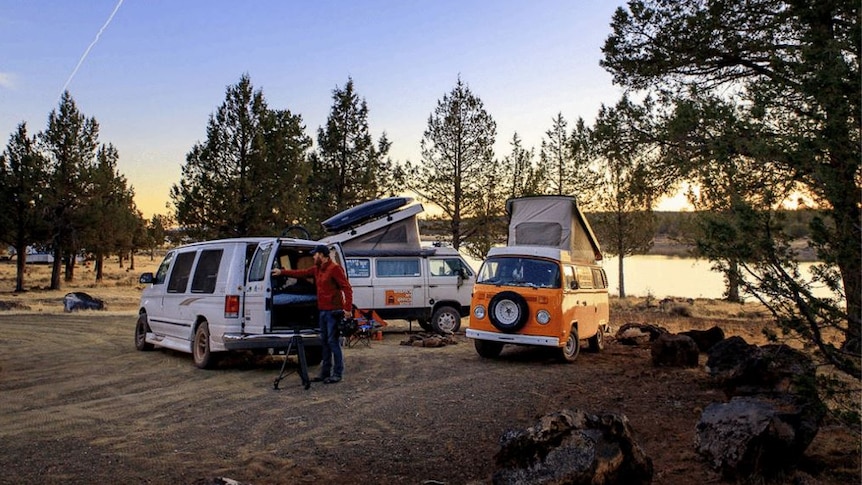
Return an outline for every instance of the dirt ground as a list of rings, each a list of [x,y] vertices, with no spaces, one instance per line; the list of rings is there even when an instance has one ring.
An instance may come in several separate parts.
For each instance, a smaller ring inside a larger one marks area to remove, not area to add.
[[[345,380],[335,385],[314,384],[305,391],[296,373],[288,374],[276,391],[272,384],[280,369],[282,358],[233,357],[211,372],[195,369],[190,355],[164,350],[137,352],[133,345],[134,311],[109,313],[33,314],[0,313],[0,483],[147,483],[196,484],[221,476],[251,484],[288,483],[490,483],[499,438],[505,429],[530,427],[539,415],[574,406],[593,413],[614,412],[627,415],[639,443],[654,462],[656,484],[722,483],[720,479],[693,450],[695,425],[704,406],[724,397],[709,386],[705,370],[652,368],[648,348],[635,348],[612,342],[599,354],[582,353],[573,365],[557,364],[543,350],[508,347],[497,361],[480,359],[467,339],[459,335],[459,344],[440,348],[417,348],[400,345],[408,328],[402,324],[387,327],[383,340],[345,349]],[[858,435],[827,421],[799,466],[814,484],[860,483],[860,447]],[[670,327],[702,328],[715,322],[673,319],[652,322]],[[727,333],[753,338],[760,332],[753,326],[727,325]],[[641,315],[616,312],[613,325],[639,320]],[[292,357],[288,369],[297,368]]]

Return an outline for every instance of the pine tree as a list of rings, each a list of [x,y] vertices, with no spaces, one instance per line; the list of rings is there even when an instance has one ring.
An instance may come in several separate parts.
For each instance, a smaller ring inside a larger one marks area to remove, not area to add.
[[[278,234],[282,228],[305,214],[306,186],[308,167],[304,157],[312,142],[305,133],[300,116],[285,110],[270,110],[260,89],[255,91],[248,75],[243,75],[238,83],[226,89],[225,101],[209,119],[206,140],[193,146],[182,169],[182,180],[172,187],[170,196],[176,208],[176,220],[193,239]]]
[[[11,242],[16,252],[16,275],[15,292],[25,291],[25,275],[27,251],[28,246],[43,243],[48,234],[46,222],[44,218],[45,210],[48,170],[47,162],[38,151],[36,138],[28,135],[26,124],[22,122],[11,136],[5,150],[0,156],[0,195],[4,209],[0,214],[0,230],[2,234],[1,240]]]
[[[631,124],[624,118],[638,115],[624,98],[615,108],[601,107],[591,138],[592,145],[597,154],[602,176],[598,181],[595,203],[602,211],[593,214],[595,230],[605,253],[609,255],[617,255],[618,261],[619,297],[626,298],[624,260],[626,256],[647,252],[652,244],[655,228],[651,202],[652,198],[648,181],[648,171],[649,161],[646,147],[626,140],[625,127]]]
[[[436,205],[450,221],[449,233],[453,247],[457,249],[468,239],[482,234],[481,219],[470,219],[484,213],[489,191],[499,191],[499,186],[488,187],[482,172],[494,168],[493,144],[496,136],[496,124],[485,110],[482,102],[459,77],[454,88],[438,102],[434,112],[429,116],[428,125],[421,142],[422,163],[415,165],[408,162],[406,166],[408,188],[424,199]],[[509,185],[501,181],[494,184]]]
[[[749,255],[758,258],[757,264],[747,264],[745,288],[767,305],[790,334],[799,335],[816,346],[831,364],[862,380],[862,244],[862,172],[860,142],[862,136],[862,92],[860,88],[860,9],[857,1],[789,2],[780,0],[720,1],[681,0],[677,1],[629,1],[629,9],[618,8],[611,24],[613,31],[604,44],[602,65],[613,74],[615,82],[625,88],[653,92],[668,115],[668,132],[675,135],[664,140],[669,155],[662,168],[666,176],[696,183],[720,163],[746,163],[750,160],[782,179],[795,181],[821,208],[821,216],[811,221],[812,244],[823,264],[818,266],[814,281],[834,290],[834,298],[814,298],[810,284],[794,276],[799,273],[776,230],[774,212],[734,203],[737,219],[727,226],[750,238]],[[719,103],[731,104],[739,123],[709,123],[715,116],[709,109]],[[726,141],[729,158],[710,160],[705,158],[716,138]],[[845,336],[839,347],[822,339],[826,327]],[[741,255],[720,255],[740,262]],[[761,229],[750,234],[754,224]]]
[[[312,170],[310,182],[310,213],[313,219],[319,222],[341,211],[364,202],[378,198],[396,189],[392,177],[392,163],[387,157],[391,144],[384,133],[375,145],[370,132],[368,121],[368,109],[366,101],[357,94],[352,78],[348,78],[345,88],[334,88],[332,97],[333,102],[326,126],[318,129],[318,150],[310,157]]]
[[[65,266],[65,281],[71,281],[74,276],[75,255],[81,248],[80,234],[86,222],[82,220],[82,209],[84,205],[89,171],[95,162],[98,143],[99,125],[94,118],[86,118],[78,109],[69,92],[65,91],[61,97],[58,110],[53,110],[49,116],[48,127],[39,136],[41,150],[49,161],[49,183],[46,199],[48,210],[47,217],[52,226],[52,235],[51,242],[54,254],[50,289],[60,289],[60,269]]]

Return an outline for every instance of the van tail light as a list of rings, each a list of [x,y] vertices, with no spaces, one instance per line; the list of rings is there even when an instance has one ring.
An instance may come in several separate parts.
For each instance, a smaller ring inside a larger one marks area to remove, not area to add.
[[[225,295],[224,312],[224,318],[239,318],[240,301],[240,297],[237,295]]]

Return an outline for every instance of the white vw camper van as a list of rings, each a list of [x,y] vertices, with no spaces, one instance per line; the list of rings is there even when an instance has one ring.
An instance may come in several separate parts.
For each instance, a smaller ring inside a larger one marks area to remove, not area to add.
[[[423,329],[440,333],[458,332],[462,318],[468,316],[475,275],[474,271],[457,250],[439,245],[425,246],[421,244],[416,216],[425,210],[421,204],[409,205],[414,199],[407,197],[390,197],[365,203],[343,212],[323,222],[324,228],[332,234],[322,239],[323,242],[341,245],[346,261],[346,270],[354,291],[354,300],[360,308],[374,310],[382,319],[399,319],[418,322]]]

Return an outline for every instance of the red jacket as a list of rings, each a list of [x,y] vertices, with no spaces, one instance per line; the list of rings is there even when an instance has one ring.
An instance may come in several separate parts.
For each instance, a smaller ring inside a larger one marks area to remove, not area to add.
[[[325,260],[321,265],[314,265],[306,269],[292,270],[282,269],[281,274],[289,277],[300,278],[313,277],[315,282],[319,310],[344,310],[348,316],[352,313],[353,301],[352,288],[342,267],[329,260]]]

